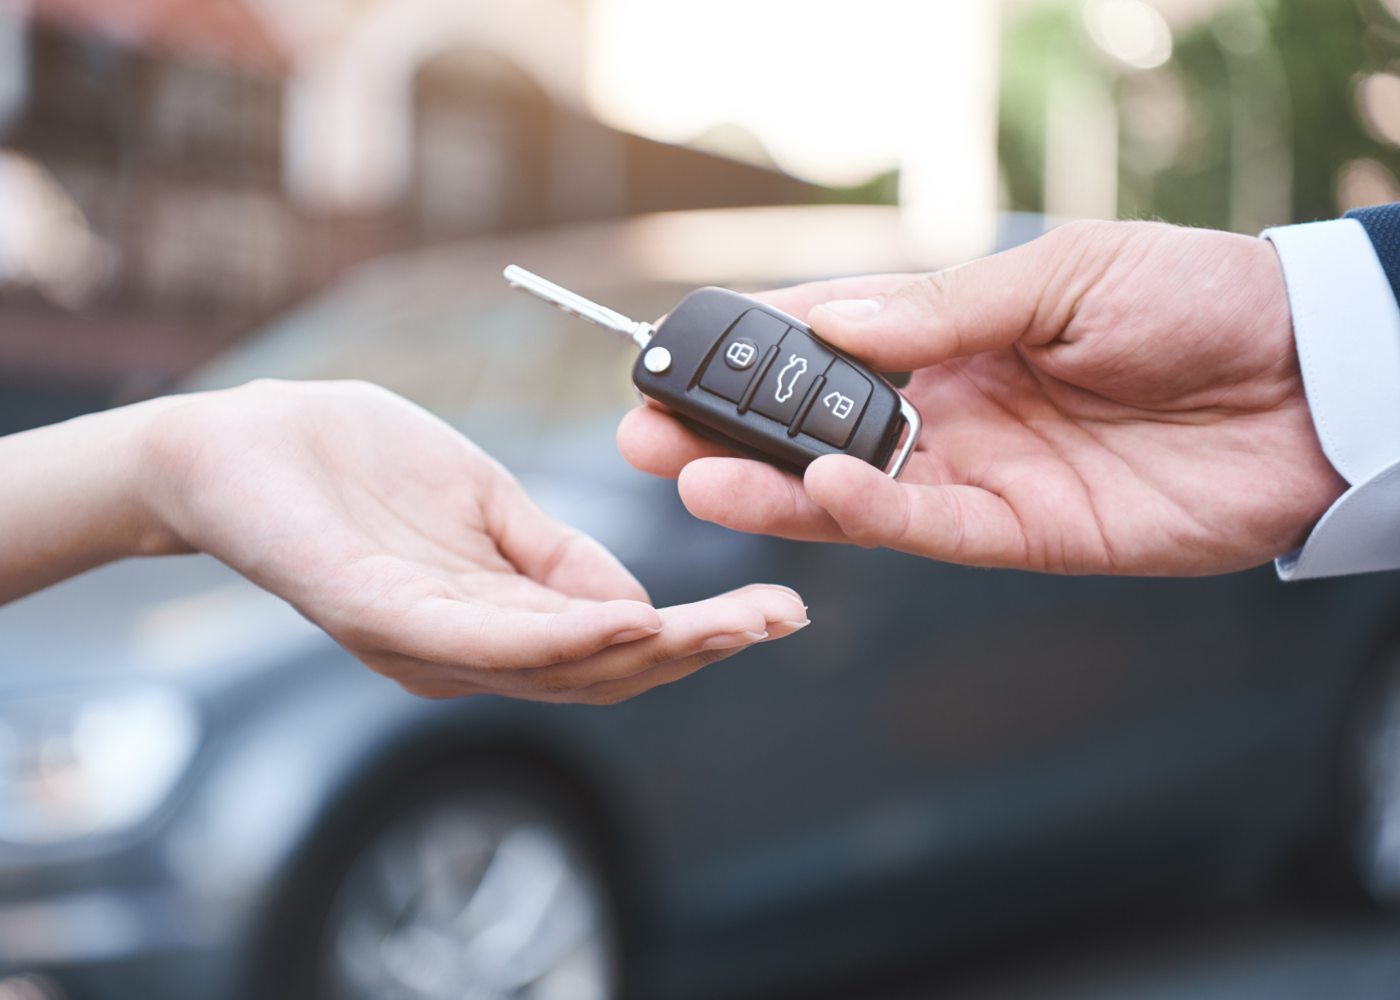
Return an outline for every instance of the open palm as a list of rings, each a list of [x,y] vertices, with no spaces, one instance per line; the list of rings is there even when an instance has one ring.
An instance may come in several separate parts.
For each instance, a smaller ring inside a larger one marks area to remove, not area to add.
[[[378,387],[357,383],[261,383],[223,393],[201,394],[167,410],[153,442],[155,478],[151,488],[170,532],[187,548],[209,552],[260,585],[285,598],[359,658],[415,693],[438,697],[487,692],[548,701],[613,702],[678,678],[763,639],[789,634],[807,621],[802,602],[786,587],[754,586],[689,605],[656,610],[638,582],[600,544],[543,513],[502,467],[461,435],[412,404]]]
[[[925,430],[899,484],[858,460],[835,455],[813,463],[802,481],[759,463],[728,457],[651,407],[631,413],[618,434],[624,454],[643,470],[680,477],[681,494],[692,512],[735,529],[890,547],[948,561],[1069,573],[1195,574],[1253,566],[1301,544],[1309,527],[1345,487],[1320,450],[1303,394],[1282,275],[1272,248],[1262,240],[1149,224],[1085,224],[1066,227],[1024,248],[940,274],[880,276],[814,284],[766,294],[763,299],[809,322],[821,336],[881,369],[915,371],[906,393],[924,414]]]

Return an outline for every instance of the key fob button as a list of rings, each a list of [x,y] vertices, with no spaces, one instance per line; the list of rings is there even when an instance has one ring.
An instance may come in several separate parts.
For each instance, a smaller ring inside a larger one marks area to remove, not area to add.
[[[795,418],[804,399],[816,379],[826,371],[834,356],[809,337],[792,329],[781,341],[777,356],[769,367],[752,401],[751,408],[788,426]]]
[[[779,342],[789,330],[787,322],[760,310],[749,310],[733,325],[713,355],[700,381],[701,387],[732,402],[739,403],[754,376],[757,363],[768,349]]]
[[[758,347],[751,339],[741,337],[731,341],[725,349],[724,358],[729,367],[737,371],[743,371],[752,367],[759,355]]]
[[[838,448],[845,448],[872,394],[872,384],[861,373],[844,361],[836,360],[826,373],[826,381],[803,421],[800,430]]]

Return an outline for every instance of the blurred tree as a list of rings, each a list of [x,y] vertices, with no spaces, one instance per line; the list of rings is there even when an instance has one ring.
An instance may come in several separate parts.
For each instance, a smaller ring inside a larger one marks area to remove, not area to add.
[[[1008,15],[1001,99],[1001,145],[1007,208],[1046,211],[1047,121],[1052,111],[1051,93],[1066,77],[1099,88],[1117,110],[1119,215],[1251,231],[1271,223],[1331,217],[1348,204],[1339,204],[1338,181],[1348,164],[1364,163],[1362,191],[1379,197],[1395,188],[1396,147],[1367,125],[1358,107],[1357,82],[1400,64],[1400,4],[1393,0],[1228,0],[1203,16],[1187,17],[1169,0],[1156,4],[1175,27],[1171,58],[1153,69],[1132,69],[1100,48],[1085,28],[1085,0],[1048,0],[1013,8]]]
[[[1335,215],[1339,207],[1336,197],[1336,180],[1343,165],[1358,158],[1371,158],[1385,165],[1392,175],[1400,161],[1395,146],[1377,141],[1366,130],[1356,102],[1356,85],[1363,76],[1395,67],[1400,60],[1400,4],[1387,6],[1379,0],[1279,0],[1274,16],[1274,29],[1290,86],[1294,112],[1294,153],[1298,180],[1294,202],[1296,219],[1312,219]]]

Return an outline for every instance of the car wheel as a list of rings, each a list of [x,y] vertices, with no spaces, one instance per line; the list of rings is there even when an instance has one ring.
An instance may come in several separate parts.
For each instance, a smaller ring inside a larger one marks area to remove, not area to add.
[[[1370,903],[1400,912],[1400,650],[1394,650],[1362,687],[1355,703],[1344,759],[1343,785],[1347,806],[1341,846],[1352,881]]]
[[[331,1000],[603,1000],[617,996],[616,923],[600,867],[577,829],[532,786],[477,782],[467,786],[446,784],[414,800],[371,833],[346,870],[326,915],[318,962],[318,996]]]

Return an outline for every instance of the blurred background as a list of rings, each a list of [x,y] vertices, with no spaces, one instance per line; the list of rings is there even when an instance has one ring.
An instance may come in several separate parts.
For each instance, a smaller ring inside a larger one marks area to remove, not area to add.
[[[1146,0],[871,3],[606,0],[531,0],[522,3],[221,0],[8,0],[0,9],[0,352],[8,408],[42,381],[88,401],[164,383],[358,262],[395,250],[490,234],[661,211],[749,205],[898,204],[905,247],[916,260],[943,263],[992,250],[1003,213],[1163,219],[1248,232],[1400,197],[1394,166],[1400,135],[1400,77],[1391,72],[1400,30],[1392,0]],[[763,258],[753,247],[721,244],[706,251]]]
[[[0,612],[0,1000],[161,997],[997,996],[1397,996],[1400,936],[1382,913],[1400,904],[1400,590],[1386,578],[1281,588],[1266,571],[1211,582],[1044,581],[724,535],[688,520],[663,484],[641,483],[611,452],[611,425],[628,402],[627,357],[602,337],[501,291],[500,266],[517,261],[638,316],[658,315],[694,285],[760,286],[845,273],[944,266],[1021,242],[1068,218],[1147,218],[1247,232],[1400,199],[1400,0],[297,0],[0,0],[0,431],[11,432],[155,394],[268,376],[372,378],[430,407],[500,454],[550,507],[620,550],[661,600],[764,575],[802,588],[827,630],[680,687],[609,712],[416,704],[348,661],[288,611],[199,559],[105,570]]]

